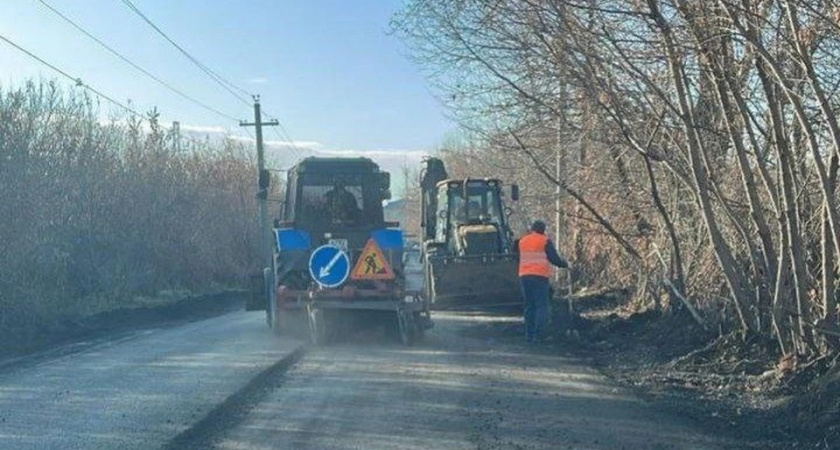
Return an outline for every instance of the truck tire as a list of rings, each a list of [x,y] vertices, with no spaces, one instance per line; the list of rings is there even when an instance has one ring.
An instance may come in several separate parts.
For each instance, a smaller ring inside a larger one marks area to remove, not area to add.
[[[245,304],[245,311],[256,311],[265,309],[266,305],[266,296],[265,273],[255,273],[250,275],[249,280],[249,294]]]

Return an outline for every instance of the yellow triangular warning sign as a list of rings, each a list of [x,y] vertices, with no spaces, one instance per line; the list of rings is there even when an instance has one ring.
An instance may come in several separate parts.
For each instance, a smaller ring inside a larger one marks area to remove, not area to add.
[[[390,279],[394,279],[394,274],[387,260],[373,238],[369,239],[366,244],[351,274],[351,279],[357,280],[360,279],[372,279],[377,280]]]

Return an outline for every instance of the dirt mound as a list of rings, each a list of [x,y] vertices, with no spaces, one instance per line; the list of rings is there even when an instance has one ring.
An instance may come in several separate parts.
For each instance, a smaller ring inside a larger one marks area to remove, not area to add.
[[[651,401],[693,418],[699,423],[743,441],[749,448],[837,448],[840,435],[840,369],[836,361],[826,358],[806,363],[779,357],[774,341],[755,338],[745,340],[734,334],[721,335],[701,328],[688,313],[676,312],[667,314],[652,310],[636,313],[624,311],[620,295],[610,293],[604,298],[594,297],[574,300],[580,316],[570,321],[576,324],[578,339],[569,348],[593,361],[603,372]],[[570,334],[565,332],[559,339],[570,340]]]
[[[788,391],[793,398],[790,407],[791,415],[806,436],[818,436],[818,444],[824,444],[823,448],[835,448],[840,447],[840,365],[836,356],[831,360],[825,359],[813,362],[809,367],[795,372],[781,383],[781,389]]]

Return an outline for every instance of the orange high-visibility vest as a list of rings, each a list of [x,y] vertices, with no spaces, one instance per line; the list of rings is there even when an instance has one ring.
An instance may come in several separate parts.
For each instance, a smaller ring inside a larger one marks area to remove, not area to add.
[[[549,278],[551,273],[551,267],[545,249],[548,242],[548,237],[543,234],[532,232],[522,237],[519,242],[519,253],[520,259],[518,276],[531,275],[535,275]]]

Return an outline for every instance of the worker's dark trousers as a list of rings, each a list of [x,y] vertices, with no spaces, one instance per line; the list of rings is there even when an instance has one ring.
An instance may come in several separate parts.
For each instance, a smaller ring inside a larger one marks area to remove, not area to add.
[[[526,338],[528,342],[536,342],[543,338],[547,320],[549,296],[549,280],[545,277],[533,275],[520,276],[520,282],[522,294],[524,301],[524,317]]]

